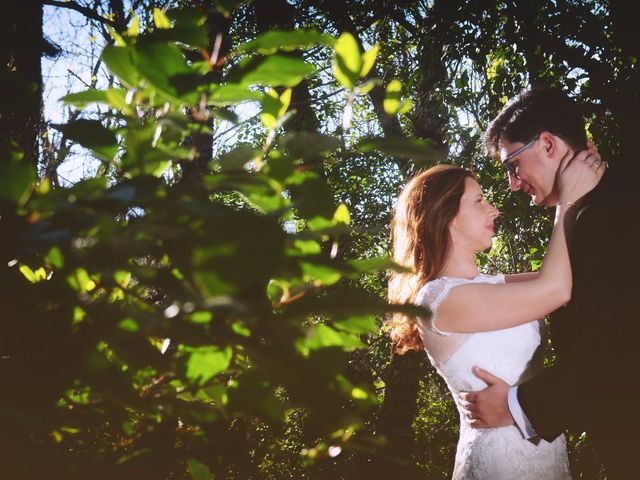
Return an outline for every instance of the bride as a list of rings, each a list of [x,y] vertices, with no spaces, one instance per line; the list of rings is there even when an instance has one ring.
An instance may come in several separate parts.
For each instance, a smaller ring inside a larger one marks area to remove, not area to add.
[[[414,303],[430,308],[431,318],[408,318],[398,314],[392,318],[392,336],[396,350],[401,353],[410,349],[425,348],[431,362],[446,382],[460,411],[460,433],[452,479],[571,479],[564,435],[551,442],[525,440],[514,425],[488,429],[473,429],[464,414],[457,393],[482,389],[487,385],[472,373],[476,365],[492,372],[512,385],[520,384],[542,368],[543,355],[534,355],[540,345],[542,323],[537,320],[566,303],[570,298],[572,283],[566,236],[575,218],[575,204],[596,184],[605,168],[589,168],[602,162],[593,151],[586,150],[571,158],[564,158],[559,168],[558,183],[561,199],[556,208],[555,225],[540,272],[511,275],[485,275],[478,271],[475,255],[491,246],[495,220],[500,211],[486,201],[481,188],[470,171],[450,165],[440,165],[416,175],[403,190],[398,200],[392,225],[393,253],[396,262],[411,269],[412,273],[394,274],[389,283],[389,300],[396,303]]]

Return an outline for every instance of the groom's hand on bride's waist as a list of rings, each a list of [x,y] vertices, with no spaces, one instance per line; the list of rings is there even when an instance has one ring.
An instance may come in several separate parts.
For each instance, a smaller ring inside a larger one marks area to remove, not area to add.
[[[499,427],[514,424],[514,420],[509,410],[507,397],[510,386],[500,378],[495,376],[489,372],[478,367],[474,367],[473,371],[476,376],[489,385],[484,390],[473,392],[461,392],[458,397],[458,402],[462,409],[470,425],[475,428],[482,428]]]

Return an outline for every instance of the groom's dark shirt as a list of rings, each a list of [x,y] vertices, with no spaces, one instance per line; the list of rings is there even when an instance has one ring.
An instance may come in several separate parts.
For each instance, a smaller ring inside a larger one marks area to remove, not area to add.
[[[611,478],[627,478],[618,474],[631,467],[624,462],[640,463],[639,437],[640,433],[640,413],[637,406],[640,395],[640,222],[637,194],[633,178],[612,170],[607,171],[596,188],[585,197],[580,210],[570,247],[573,282],[572,298],[568,305],[551,314],[551,336],[557,357],[555,366],[544,370],[542,374],[518,388],[518,399],[538,435],[550,441],[566,429],[579,433],[587,430]],[[632,456],[625,461],[624,454]]]

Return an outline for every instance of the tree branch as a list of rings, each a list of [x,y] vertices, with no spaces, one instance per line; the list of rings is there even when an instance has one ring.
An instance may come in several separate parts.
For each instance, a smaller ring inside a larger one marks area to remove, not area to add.
[[[58,0],[41,0],[43,5],[53,6],[55,7],[64,8],[76,11],[82,14],[88,18],[110,26],[116,28],[117,26],[116,22],[113,21],[99,15],[91,9],[75,2],[70,2]]]

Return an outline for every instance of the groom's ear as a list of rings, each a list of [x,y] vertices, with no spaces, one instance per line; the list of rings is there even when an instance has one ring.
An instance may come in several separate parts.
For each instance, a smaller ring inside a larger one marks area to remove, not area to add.
[[[553,134],[547,131],[540,132],[539,138],[540,146],[545,156],[549,158],[554,158],[558,156],[559,150],[562,150],[562,144],[564,143],[560,138]]]
[[[545,131],[540,133],[539,138],[540,146],[545,155],[552,156],[553,153],[556,147],[555,143],[556,137],[549,132]]]

